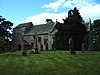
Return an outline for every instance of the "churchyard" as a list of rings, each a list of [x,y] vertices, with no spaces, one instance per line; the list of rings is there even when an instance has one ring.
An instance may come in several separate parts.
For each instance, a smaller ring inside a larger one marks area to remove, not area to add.
[[[27,51],[27,56],[22,56],[22,52],[24,51],[17,51],[12,53],[10,52],[0,54],[0,75],[100,75],[100,51],[85,51],[87,52],[76,51],[77,54],[72,55],[67,51],[41,51],[40,53],[36,54],[30,54],[30,51]]]

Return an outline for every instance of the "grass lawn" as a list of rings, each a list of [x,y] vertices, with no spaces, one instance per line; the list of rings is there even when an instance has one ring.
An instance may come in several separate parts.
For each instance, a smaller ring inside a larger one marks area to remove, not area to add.
[[[66,51],[43,51],[39,54],[29,54],[29,50],[28,52],[28,56],[23,56],[21,55],[21,51],[18,51],[14,53],[6,53],[0,54],[0,75],[100,75],[100,52],[98,51],[93,51],[89,52],[89,51],[84,53],[80,52],[76,52],[78,53],[75,55],[71,55]]]

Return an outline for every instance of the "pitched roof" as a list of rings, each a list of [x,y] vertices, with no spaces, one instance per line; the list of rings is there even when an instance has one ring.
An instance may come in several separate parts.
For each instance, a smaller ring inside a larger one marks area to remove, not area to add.
[[[47,24],[36,25],[31,28],[30,31],[29,31],[25,34],[26,36],[30,35],[43,34],[49,33],[51,31],[55,24],[53,23],[45,23]]]
[[[27,22],[29,23],[24,23],[20,24],[14,28],[18,28],[25,27],[32,24],[32,22]]]
[[[30,45],[26,40],[22,40],[25,46],[26,45]]]
[[[22,44],[23,43],[25,45],[31,45],[25,40],[20,40],[22,39],[18,40],[17,41],[16,40],[17,44]]]

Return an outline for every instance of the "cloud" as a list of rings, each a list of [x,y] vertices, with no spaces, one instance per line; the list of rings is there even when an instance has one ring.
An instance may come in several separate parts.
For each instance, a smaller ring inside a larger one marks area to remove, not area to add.
[[[43,6],[41,7],[43,8],[50,9],[48,10],[52,9],[57,13],[58,9],[60,9],[58,10],[66,8],[67,10],[67,8],[72,9],[74,8],[72,7],[77,7],[78,8],[81,15],[85,21],[85,22],[89,21],[89,17],[90,19],[91,17],[92,21],[96,19],[100,19],[100,4],[98,4],[92,0],[57,0],[56,2],[52,2],[52,4],[50,1],[50,3]],[[65,10],[64,12],[57,14],[53,13],[41,13],[33,16],[27,17],[25,21],[22,22],[29,22],[29,21],[33,22],[34,25],[46,23],[46,21],[44,20],[49,19],[53,19],[51,20],[56,21],[57,18],[59,20],[57,21],[63,22],[62,19],[63,18],[67,17],[67,12],[69,11]]]
[[[76,7],[81,9],[82,7],[92,5],[92,6],[96,4],[97,4],[95,0],[58,0],[54,2],[50,2],[49,4],[44,4],[46,5],[42,6],[42,8],[51,9],[53,9],[56,13],[60,7],[63,8],[71,8]]]
[[[59,14],[51,13],[43,13],[32,16],[26,18],[26,20],[25,20],[21,23],[32,22],[34,24],[32,25],[45,24],[46,23],[46,19],[51,19],[55,22],[56,22],[56,18],[59,22],[63,22],[62,18],[63,20],[66,16],[67,18],[67,12],[64,12]]]
[[[50,3],[43,6],[44,8],[46,8],[46,9],[53,9],[56,12],[58,11],[58,8],[59,10],[65,8],[73,9],[74,7],[77,7],[79,10],[83,18],[84,17],[87,20],[87,18],[92,18],[92,19],[100,18],[100,14],[99,13],[100,13],[100,4],[97,3],[95,0],[57,0],[57,1]],[[59,8],[61,8],[59,9]],[[67,11],[66,11],[67,12]]]
[[[100,19],[100,9],[99,11],[100,7],[100,4],[98,4],[93,6],[91,5],[81,7],[80,12],[82,16],[86,21],[90,18],[92,19],[92,21],[96,19]]]
[[[67,7],[71,8],[76,7],[80,8],[87,5],[90,5],[90,3],[94,4],[94,3],[88,0],[87,1],[85,0],[67,0],[67,2],[66,0],[62,6],[63,7]]]
[[[50,3],[43,6],[42,7],[42,8],[53,9],[56,13],[61,5],[62,7],[62,4],[66,1],[64,0],[59,0],[55,2],[50,2]]]

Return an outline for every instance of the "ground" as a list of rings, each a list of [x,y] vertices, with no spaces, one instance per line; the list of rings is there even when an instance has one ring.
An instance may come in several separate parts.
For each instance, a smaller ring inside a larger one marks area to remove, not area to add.
[[[21,51],[16,51],[18,52],[10,53],[11,52],[7,53],[0,54],[0,75],[100,75],[100,52],[98,51],[90,51],[92,52],[88,51],[83,53],[78,51],[76,55],[71,55],[66,51],[43,51],[38,54],[29,54],[30,51],[28,51],[28,56],[22,56]]]

